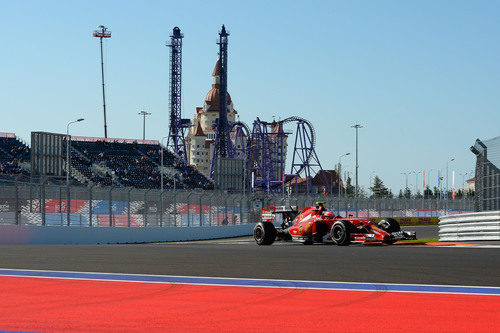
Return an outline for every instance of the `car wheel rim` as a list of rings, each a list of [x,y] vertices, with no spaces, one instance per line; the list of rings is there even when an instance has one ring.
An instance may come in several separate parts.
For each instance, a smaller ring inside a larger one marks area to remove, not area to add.
[[[341,238],[342,234],[342,228],[341,228],[337,226],[338,227],[334,227],[333,232],[333,238],[337,240]]]
[[[256,239],[261,239],[262,237],[262,230],[259,228],[256,229],[254,234]]]

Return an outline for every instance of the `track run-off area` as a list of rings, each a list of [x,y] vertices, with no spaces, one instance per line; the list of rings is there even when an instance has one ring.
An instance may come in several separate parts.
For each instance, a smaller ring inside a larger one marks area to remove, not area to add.
[[[305,245],[293,243],[279,243],[269,246],[258,246],[247,238],[230,240],[151,244],[104,245],[62,245],[0,246],[0,287],[2,298],[0,305],[0,330],[24,332],[89,331],[239,331],[266,331],[425,332],[487,332],[500,331],[500,248],[484,246],[361,246]]]

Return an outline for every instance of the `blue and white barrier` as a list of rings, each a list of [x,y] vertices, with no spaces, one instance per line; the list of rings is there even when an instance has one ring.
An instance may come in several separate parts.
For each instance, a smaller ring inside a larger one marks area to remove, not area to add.
[[[138,227],[134,228],[122,227],[94,227],[42,226],[12,225],[0,225],[0,244],[108,244],[184,241],[225,238],[252,235],[254,224],[242,224],[240,225],[214,226],[188,227]]]

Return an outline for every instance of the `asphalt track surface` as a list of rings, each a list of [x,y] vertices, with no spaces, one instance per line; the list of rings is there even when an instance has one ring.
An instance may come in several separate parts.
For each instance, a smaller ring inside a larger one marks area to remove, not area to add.
[[[417,246],[357,246],[341,247],[329,245],[316,245],[308,246],[292,243],[277,243],[271,246],[258,246],[250,239],[236,239],[234,240],[192,242],[169,244],[86,245],[62,245],[0,246],[0,268],[143,274],[191,276],[324,281],[340,281],[382,283],[402,283],[483,286],[500,286],[500,248],[425,247]],[[437,231],[431,228],[416,228],[420,238],[431,237]]]

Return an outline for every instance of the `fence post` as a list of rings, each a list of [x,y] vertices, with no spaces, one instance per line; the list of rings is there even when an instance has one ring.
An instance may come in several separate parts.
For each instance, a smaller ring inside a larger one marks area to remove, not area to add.
[[[188,227],[192,225],[189,222],[189,215],[190,217],[189,209],[191,208],[189,204],[189,200],[191,196],[192,193],[193,195],[193,192],[189,192],[187,196],[186,197],[186,205],[187,211],[188,225],[187,225]]]
[[[144,227],[148,226],[147,225],[147,213],[148,209],[147,200],[147,193],[150,191],[148,190],[147,189],[144,193],[144,198],[143,196],[144,204],[144,213],[143,211]]]
[[[159,206],[160,226],[161,228],[163,225],[163,197],[164,191],[161,191],[160,189],[160,194],[159,198],[160,202]]]
[[[127,193],[127,226],[130,227],[131,227],[131,192],[133,189],[134,188],[130,188]]]
[[[200,226],[202,226],[202,194],[200,194],[199,197],[199,206],[200,222]]]
[[[32,189],[33,185],[30,181],[30,200],[29,198],[30,206],[30,213],[34,212],[32,210],[32,204],[33,198]]]
[[[240,200],[240,205],[239,209],[240,215],[240,224],[245,224],[243,223],[244,219],[243,206],[243,201],[245,194],[244,192],[242,195],[241,193]]]
[[[71,208],[70,187],[68,182],[67,187],[66,205],[67,217],[67,226],[70,226]]]
[[[112,207],[112,193],[114,186],[111,186],[109,190],[108,196],[109,206],[109,226],[112,227],[113,225],[113,221],[112,214],[113,216]]]
[[[210,196],[209,207],[209,226],[212,226],[212,204],[213,200],[212,202],[214,195],[215,197],[215,192]]]
[[[19,219],[19,194],[18,183],[16,179],[15,184],[15,224],[18,225],[20,224]]]
[[[235,212],[236,198],[237,198],[235,194],[232,201],[232,223],[233,225],[237,224],[235,222]]]
[[[64,224],[63,220],[62,203],[62,186],[59,186],[59,205],[60,223],[62,227]],[[66,208],[67,210],[67,205]]]
[[[176,197],[175,184],[174,186],[173,197],[174,213],[174,226],[177,226],[177,202]],[[175,178],[174,179],[175,181]]]
[[[228,208],[228,197],[227,193],[226,193],[224,201],[225,208],[224,213],[224,218],[227,222]]]
[[[44,180],[41,185],[41,198],[40,202],[41,208],[40,210],[42,215],[42,225],[44,226],[46,225],[45,206],[45,183],[44,185],[45,180]]]
[[[92,227],[93,225],[92,221],[93,213],[93,186],[92,184],[89,188],[89,227]]]

